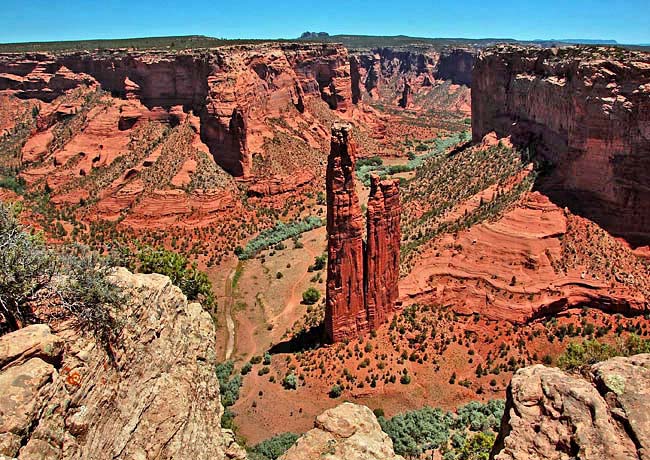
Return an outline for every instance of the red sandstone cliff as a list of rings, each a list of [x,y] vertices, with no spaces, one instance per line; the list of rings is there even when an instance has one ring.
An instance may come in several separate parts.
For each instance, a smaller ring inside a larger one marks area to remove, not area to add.
[[[290,107],[295,107],[299,117],[305,110],[305,98],[315,97],[324,100],[331,109],[343,114],[349,112],[357,98],[353,98],[353,79],[346,49],[336,44],[269,44],[252,46],[237,46],[172,53],[161,51],[133,52],[122,50],[52,54],[44,53],[0,55],[0,91],[25,99],[35,98],[49,103],[79,85],[97,85],[117,97],[138,100],[147,108],[170,112],[175,107],[181,107],[184,112],[192,111],[200,117],[201,140],[208,146],[216,162],[234,176],[250,175],[252,152],[259,152],[266,138],[273,136],[266,122],[271,118],[278,117]],[[139,120],[136,112],[125,117],[122,127],[130,127]],[[304,120],[311,125],[314,119]]]
[[[432,46],[424,46],[411,49],[379,48],[368,51],[355,51],[351,53],[359,70],[360,85],[371,98],[377,99],[382,88],[388,91],[391,85],[403,87],[401,83],[406,77],[416,93],[423,88],[431,87],[436,80],[444,80],[459,85],[471,86],[473,64],[477,54],[475,50],[460,48],[440,50]]]
[[[367,215],[367,242],[364,248],[362,217],[354,182],[355,166],[355,147],[351,137],[350,126],[336,123],[332,129],[332,143],[328,163],[326,180],[327,198],[328,267],[325,325],[329,338],[335,342],[354,338],[375,329],[387,321],[395,306],[398,296],[399,259],[401,234],[400,228],[401,210],[398,185],[398,180],[382,180],[377,176],[372,176]]]
[[[613,48],[576,47],[542,50],[513,47],[500,47],[481,54],[475,66],[472,88],[472,124],[474,141],[478,141],[491,130],[499,136],[511,136],[514,143],[529,147],[555,168],[539,181],[540,188],[556,202],[594,221],[612,233],[625,237],[634,244],[650,243],[650,114],[650,54]]]

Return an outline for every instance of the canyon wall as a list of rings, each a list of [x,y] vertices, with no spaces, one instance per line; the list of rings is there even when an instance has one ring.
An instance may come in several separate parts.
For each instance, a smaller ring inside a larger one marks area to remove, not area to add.
[[[432,86],[436,80],[446,80],[454,84],[471,86],[473,65],[478,51],[471,49],[459,48],[439,50],[435,47],[422,46],[407,49],[393,48],[381,48],[365,51],[352,51],[351,56],[359,70],[360,85],[371,98],[378,98],[380,89],[391,87],[399,92],[399,96],[404,100],[405,85],[409,86],[408,92],[418,92],[419,88]],[[402,108],[407,106],[401,103]]]
[[[374,329],[386,321],[394,310],[398,295],[399,253],[401,236],[400,227],[401,207],[399,197],[398,180],[382,180],[377,176],[373,176],[367,214],[367,248],[363,240],[363,219],[355,186],[356,147],[351,137],[351,126],[344,124],[335,124],[332,128],[331,150],[328,160],[326,179],[327,202],[328,262],[327,291],[325,322],[326,333],[332,341],[336,342],[357,337]]]
[[[168,111],[180,106],[184,112],[192,111],[200,117],[200,135],[218,164],[234,176],[249,176],[252,162],[251,152],[260,150],[265,138],[272,135],[265,121],[294,107],[299,115],[305,111],[305,98],[320,97],[331,109],[343,114],[350,111],[356,101],[358,77],[352,76],[347,51],[344,47],[334,44],[263,44],[254,46],[238,46],[179,52],[154,51],[138,52],[123,50],[60,53],[0,54],[0,90],[23,99],[35,98],[49,103],[79,85],[97,85],[117,97],[138,100],[148,108],[161,108]]]
[[[530,148],[552,168],[538,180],[538,187],[557,203],[596,222],[613,234],[624,237],[634,245],[650,245],[650,202],[647,198],[650,188],[650,63],[650,54],[613,48],[575,47],[542,50],[508,46],[482,52],[475,65],[472,86],[472,127],[474,141],[480,141],[486,133],[495,131],[499,137],[510,136],[515,144]]]

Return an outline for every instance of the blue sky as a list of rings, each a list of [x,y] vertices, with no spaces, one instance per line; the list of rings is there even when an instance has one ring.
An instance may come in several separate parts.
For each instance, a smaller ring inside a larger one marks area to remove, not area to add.
[[[229,38],[295,38],[305,31],[326,31],[331,34],[402,35],[433,37],[461,37],[478,38],[487,37],[529,39],[547,38],[614,39],[622,43],[650,43],[650,0],[550,0],[530,1],[447,0],[443,1],[411,0],[378,0],[370,1],[348,0],[291,1],[273,0],[136,0],[126,1],[108,0],[99,2],[75,0],[3,0],[0,17],[0,42],[89,39],[198,34]]]

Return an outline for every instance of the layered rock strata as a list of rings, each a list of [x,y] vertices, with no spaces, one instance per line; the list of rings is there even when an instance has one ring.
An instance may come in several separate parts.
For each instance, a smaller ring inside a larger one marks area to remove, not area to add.
[[[401,209],[398,179],[381,180],[378,175],[372,175],[370,192],[367,208],[367,236],[365,276],[366,310],[370,328],[375,329],[388,320],[388,316],[393,310],[399,295],[398,291],[401,231],[400,227]]]
[[[593,365],[581,376],[564,372],[558,369],[537,365],[521,369],[514,375],[507,391],[506,409],[501,424],[501,428],[490,457],[493,460],[556,460],[574,458],[589,460],[611,459],[624,460],[637,460],[650,458],[650,403],[647,396],[650,392],[650,355],[643,354],[627,358],[619,357]]]
[[[268,132],[265,122],[269,117],[277,117],[292,106],[299,114],[305,112],[305,98],[316,97],[325,101],[331,109],[343,114],[350,111],[358,98],[358,77],[353,78],[346,48],[335,44],[264,44],[253,46],[237,46],[179,52],[110,50],[91,52],[8,54],[0,54],[0,90],[23,99],[35,98],[49,103],[72,89],[84,85],[96,85],[118,97],[140,102],[149,109],[159,108],[168,112],[179,106],[186,112],[192,111],[200,117],[200,135],[218,164],[234,176],[248,176],[251,169],[251,151],[259,151]],[[125,130],[138,119],[132,115],[124,118],[122,126]]]
[[[328,272],[325,326],[329,338],[336,342],[356,337],[376,328],[385,321],[394,309],[398,294],[397,278],[399,273],[400,209],[398,181],[392,180],[381,181],[376,175],[372,179],[371,193],[368,204],[367,235],[367,249],[363,240],[363,220],[355,187],[356,148],[351,136],[350,126],[336,123],[332,129],[331,151],[328,160],[326,179],[327,201],[328,257]]]
[[[529,148],[551,166],[549,174],[539,180],[539,187],[557,203],[596,222],[611,233],[624,237],[633,244],[644,245],[650,243],[650,202],[647,198],[650,186],[650,54],[616,48],[572,47],[542,50],[508,46],[483,52],[475,64],[472,87],[472,127],[474,140],[479,141],[492,130],[500,137],[511,136],[514,143]]]

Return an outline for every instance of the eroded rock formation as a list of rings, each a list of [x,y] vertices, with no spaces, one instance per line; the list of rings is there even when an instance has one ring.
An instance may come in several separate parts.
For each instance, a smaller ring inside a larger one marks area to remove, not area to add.
[[[368,51],[353,51],[352,56],[358,64],[360,84],[371,97],[376,99],[380,90],[385,87],[400,81],[404,78],[408,78],[414,92],[418,92],[421,88],[430,86],[437,80],[446,80],[453,84],[471,86],[473,65],[477,55],[477,51],[472,49],[458,48],[440,50],[435,47],[423,46],[419,48],[402,49],[398,48],[379,48]]]
[[[398,180],[380,181],[379,176],[373,176],[368,208],[367,231],[367,249],[363,245],[363,220],[355,187],[355,174],[356,154],[355,145],[351,138],[351,126],[343,124],[335,124],[332,129],[331,151],[328,160],[326,180],[327,199],[328,271],[325,325],[328,336],[335,342],[356,337],[376,328],[385,321],[394,309],[398,294],[400,223],[401,208],[399,201]]]
[[[499,433],[490,458],[494,460],[556,460],[574,458],[589,460],[611,459],[630,460],[647,459],[650,451],[650,402],[647,397],[650,392],[650,355],[644,354],[626,358],[618,357],[593,365],[585,374],[588,378],[566,373],[558,369],[537,365],[521,369],[514,375],[507,391],[506,408]]]
[[[368,330],[367,314],[365,308],[364,275],[363,220],[354,181],[356,158],[355,145],[351,138],[351,130],[348,125],[337,124],[332,127],[331,149],[328,159],[326,178],[328,250],[328,259],[326,331],[333,341],[339,341]]]
[[[388,316],[393,310],[398,298],[399,261],[401,234],[400,228],[401,210],[398,179],[381,180],[378,175],[372,175],[370,194],[367,207],[367,237],[365,275],[366,283],[365,287],[367,316],[370,328],[375,329],[388,320]]]
[[[474,141],[478,141],[490,131],[495,131],[499,137],[511,136],[514,143],[530,148],[554,167],[539,183],[540,188],[556,202],[594,221],[612,233],[624,237],[634,244],[650,244],[650,202],[647,198],[650,186],[650,54],[613,48],[577,47],[541,50],[507,46],[484,52],[475,64],[472,88],[472,125]]]
[[[109,362],[106,352],[93,340],[64,325],[55,333],[46,325],[33,325],[0,338],[0,458],[45,459],[145,459],[156,458],[167,459],[190,458],[198,460],[245,458],[245,452],[235,443],[233,432],[222,429],[220,424],[223,408],[220,403],[219,386],[215,373],[215,328],[210,316],[198,303],[188,303],[181,291],[162,275],[134,275],[120,268],[115,275],[115,280],[124,287],[129,300],[120,319],[123,324],[119,346],[114,348],[115,363]]]
[[[316,418],[315,427],[300,437],[297,441],[280,459],[285,460],[297,460],[326,458],[330,460],[404,460],[394,453],[392,440],[382,430],[375,416],[369,408],[351,403],[344,403],[334,408],[328,410]]]
[[[156,108],[167,112],[179,107],[185,112],[192,111],[200,117],[200,135],[218,164],[234,176],[247,176],[250,172],[252,151],[259,151],[266,137],[271,134],[265,121],[278,116],[291,105],[300,113],[305,112],[305,98],[319,97],[332,109],[342,114],[350,112],[358,98],[358,75],[352,75],[347,49],[337,44],[266,44],[253,46],[236,46],[202,50],[177,52],[112,50],[105,52],[72,52],[56,54],[42,53],[0,55],[0,91],[25,99],[33,98],[48,102],[81,85],[96,85],[118,97],[140,102],[150,110]],[[120,122],[123,128],[132,126],[139,117],[133,113]]]

